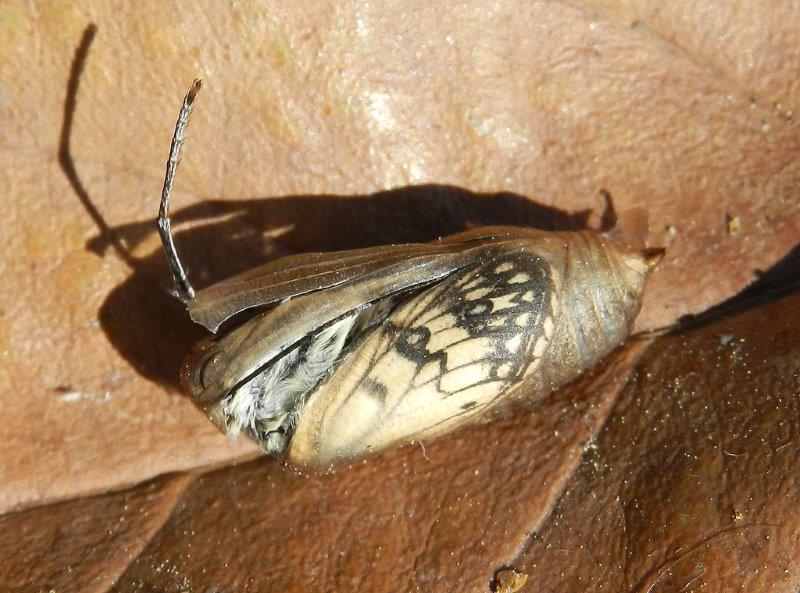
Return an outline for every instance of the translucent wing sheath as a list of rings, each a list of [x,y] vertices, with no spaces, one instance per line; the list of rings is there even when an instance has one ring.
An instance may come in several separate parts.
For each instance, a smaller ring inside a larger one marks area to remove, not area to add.
[[[521,229],[502,227],[489,227],[475,231],[452,236],[431,244],[392,245],[328,253],[307,253],[286,257],[248,271],[200,291],[188,303],[188,310],[193,320],[214,332],[229,318],[245,310],[287,300],[301,295],[342,285],[370,277],[391,274],[405,277],[406,288],[438,278],[458,268],[465,260],[464,252],[504,238],[513,238]]]
[[[364,306],[443,279],[455,271],[486,257],[494,251],[524,247],[520,238],[531,233],[527,229],[499,228],[453,236],[431,244],[417,244],[381,247],[376,249],[290,256],[199,291],[187,304],[192,319],[212,330],[235,315],[251,309],[281,303],[276,307],[233,330],[205,349],[197,365],[202,371],[202,376],[194,374],[190,383],[192,394],[203,404],[216,402],[234,387],[302,339],[338,319]]]

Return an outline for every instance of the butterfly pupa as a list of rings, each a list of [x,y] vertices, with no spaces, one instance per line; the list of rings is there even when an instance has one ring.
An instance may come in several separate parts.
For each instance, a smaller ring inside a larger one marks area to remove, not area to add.
[[[426,244],[403,244],[328,253],[303,253],[273,261],[196,292],[191,285],[174,247],[169,221],[169,198],[190,113],[201,85],[197,80],[184,99],[171,145],[157,224],[176,287],[192,320],[216,334],[189,357],[180,377],[184,388],[222,431],[231,435],[246,434],[268,452],[301,466],[328,467],[397,445],[430,439],[485,418],[501,404],[519,398],[535,399],[544,396],[592,367],[627,338],[640,307],[646,279],[660,258],[658,250],[635,251],[592,232],[549,232],[517,227],[482,227]]]

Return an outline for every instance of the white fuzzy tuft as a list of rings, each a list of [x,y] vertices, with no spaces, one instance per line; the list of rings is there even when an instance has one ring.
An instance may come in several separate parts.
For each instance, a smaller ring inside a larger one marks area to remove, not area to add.
[[[261,416],[260,409],[264,402],[264,393],[274,393],[281,399],[285,399],[279,388],[282,381],[299,356],[299,349],[295,348],[263,372],[255,376],[247,383],[243,385],[224,401],[224,411],[228,419],[228,435],[237,436],[242,428],[255,432],[257,419]]]
[[[285,383],[288,391],[295,393],[307,393],[315,386],[326,372],[330,371],[338,358],[353,327],[356,315],[352,315],[343,319],[320,332],[312,341],[305,355],[303,362],[292,376],[288,377]]]
[[[353,313],[314,335],[301,360],[299,347],[292,350],[239,388],[224,401],[223,408],[227,418],[229,436],[237,436],[243,428],[255,436],[267,432],[268,436],[264,444],[270,452],[278,452],[285,447],[286,437],[273,432],[286,423],[293,424],[296,419],[296,413],[303,399],[335,364],[353,327],[357,314]]]
[[[385,299],[341,319],[313,335],[308,346],[304,351],[298,346],[288,352],[240,387],[222,402],[223,411],[227,420],[227,430],[229,435],[234,437],[244,430],[257,440],[267,452],[275,454],[284,450],[297,423],[302,408],[308,396],[326,375],[333,371],[349,338],[362,333],[369,327],[385,319],[393,303],[391,299]]]

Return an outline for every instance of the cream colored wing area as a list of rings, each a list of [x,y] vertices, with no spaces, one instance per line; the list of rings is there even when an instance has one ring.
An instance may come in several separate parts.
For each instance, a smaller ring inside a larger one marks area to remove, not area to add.
[[[310,398],[291,442],[289,456],[297,463],[328,463],[382,449],[394,443],[430,438],[466,422],[504,397],[541,357],[553,326],[552,296],[555,290],[550,265],[527,250],[487,251],[473,263],[399,305],[382,326],[376,329]]]

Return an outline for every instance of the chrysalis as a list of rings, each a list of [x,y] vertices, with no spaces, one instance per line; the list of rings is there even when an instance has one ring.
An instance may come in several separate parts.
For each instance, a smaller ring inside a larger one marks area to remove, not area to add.
[[[659,250],[638,252],[589,232],[548,232],[516,227],[486,227],[458,234],[427,244],[394,245],[329,253],[306,253],[279,259],[194,293],[176,253],[169,224],[169,197],[188,120],[201,82],[196,80],[183,102],[170,151],[157,224],[177,287],[192,319],[217,334],[188,359],[183,372],[182,385],[224,433],[248,435],[268,453],[283,456],[297,465],[324,467],[415,440],[425,441],[484,418],[499,405],[514,398],[539,398],[579,376],[625,340],[638,313],[647,276],[662,256]]]

